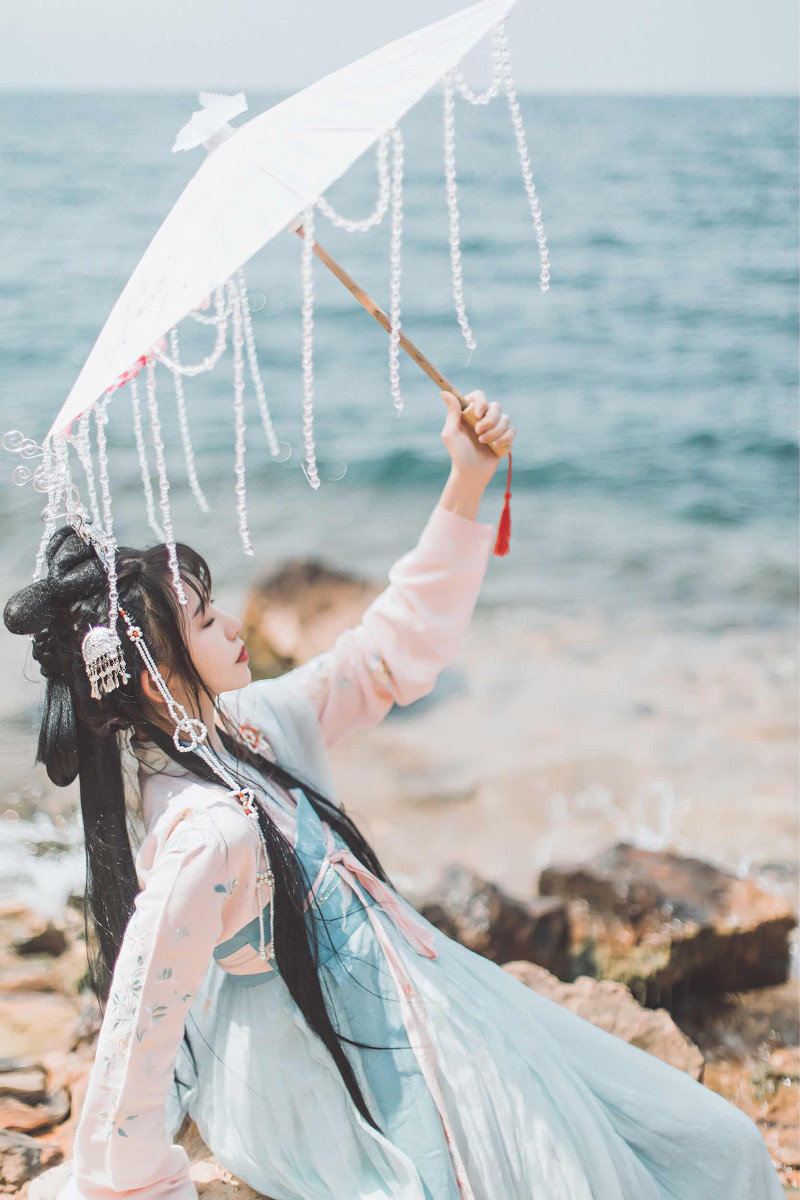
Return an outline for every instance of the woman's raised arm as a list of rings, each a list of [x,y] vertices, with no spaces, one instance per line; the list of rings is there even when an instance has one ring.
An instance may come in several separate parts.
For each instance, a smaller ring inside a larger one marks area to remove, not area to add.
[[[437,503],[414,548],[395,562],[388,572],[389,585],[366,609],[359,624],[342,632],[332,648],[292,671],[286,685],[303,687],[315,708],[327,747],[353,730],[377,724],[394,704],[407,705],[431,691],[442,668],[454,659],[471,619],[488,562],[494,534],[494,527],[457,514]]]

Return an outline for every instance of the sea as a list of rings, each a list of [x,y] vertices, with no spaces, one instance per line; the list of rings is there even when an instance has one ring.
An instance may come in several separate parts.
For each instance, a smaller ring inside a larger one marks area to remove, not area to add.
[[[430,94],[401,123],[405,146],[401,316],[406,333],[463,393],[479,388],[506,411],[518,432],[513,449],[511,553],[490,560],[479,608],[499,615],[494,627],[510,661],[518,655],[508,633],[519,614],[592,621],[620,644],[632,622],[646,620],[706,644],[731,632],[771,631],[791,640],[798,619],[798,109],[793,97],[524,95],[521,105],[551,263],[550,290],[540,290],[537,246],[507,106],[501,96],[485,108],[456,103],[456,141],[464,297],[478,347],[469,353],[458,328],[451,287],[440,94]],[[247,480],[252,556],[244,554],[237,527],[231,353],[209,374],[185,381],[186,399],[197,469],[211,512],[200,513],[187,483],[169,376],[159,367],[162,417],[176,534],[207,556],[221,602],[241,606],[250,584],[290,558],[313,557],[332,567],[379,579],[414,543],[446,480],[450,461],[440,435],[446,411],[438,390],[410,359],[400,356],[404,411],[398,417],[389,394],[387,335],[320,262],[315,262],[315,429],[321,485],[314,491],[303,471],[300,240],[287,232],[275,238],[246,264],[260,366],[275,426],[288,458],[272,461],[251,389],[246,392]],[[197,103],[192,94],[91,94],[0,94],[0,361],[0,432],[17,430],[40,443],[74,382],[113,304],[156,230],[202,161],[203,151],[171,153],[172,140]],[[0,588],[4,597],[30,580],[41,527],[42,496],[11,482],[18,455],[0,451]],[[117,538],[130,546],[156,541],[146,522],[126,388],[110,403],[108,432]],[[317,237],[382,306],[389,301],[389,219],[368,233],[349,234],[317,216]],[[7,731],[1,756],[18,769],[14,738],[31,724],[33,690],[20,687],[21,641],[0,628],[0,709]],[[327,193],[337,210],[350,218],[369,214],[376,200],[375,156],[370,150]],[[504,461],[486,489],[478,519],[495,524],[501,512],[506,475]],[[210,349],[210,329],[189,320],[183,323],[185,357],[201,359]],[[249,116],[283,97],[250,93]],[[24,670],[31,685],[39,676],[28,655]]]

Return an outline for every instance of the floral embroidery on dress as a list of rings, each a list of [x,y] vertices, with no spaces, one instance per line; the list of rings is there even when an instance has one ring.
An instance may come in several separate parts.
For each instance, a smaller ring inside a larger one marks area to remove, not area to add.
[[[98,1114],[106,1123],[102,1131],[102,1136],[107,1139],[111,1138],[115,1129],[119,1136],[125,1137],[129,1136],[126,1130],[123,1126],[123,1121],[112,1112],[105,1111]],[[134,1120],[138,1117],[139,1113],[133,1113],[124,1118],[124,1122],[129,1122]]]
[[[172,965],[180,953],[180,943],[191,934],[190,926],[176,926],[172,936],[172,944],[161,944],[158,968],[152,971],[152,980],[158,984],[172,985],[173,995],[150,1005],[142,1003],[142,992],[146,978],[148,948],[155,933],[152,928],[140,933],[141,910],[135,903],[113,978],[102,1034],[105,1045],[102,1052],[102,1071],[107,1076],[123,1064],[133,1036],[140,1044],[150,1030],[162,1023],[171,1005],[177,1000],[184,1004],[193,998],[193,991],[182,991],[179,996]],[[212,844],[218,840],[217,827],[212,817],[203,810],[187,807],[164,843],[163,851],[183,851]],[[214,885],[214,890],[231,894],[237,883],[235,876],[232,880]],[[130,959],[133,965],[126,976],[126,962]]]
[[[218,883],[214,885],[214,890],[217,892],[223,892],[229,895],[231,894],[237,885],[237,878],[233,878],[233,879],[223,883]]]

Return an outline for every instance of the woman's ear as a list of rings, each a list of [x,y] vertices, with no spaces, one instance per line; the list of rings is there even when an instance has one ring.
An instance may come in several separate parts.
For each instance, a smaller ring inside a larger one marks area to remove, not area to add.
[[[140,676],[140,681],[141,689],[145,697],[152,703],[159,706],[163,703],[163,698],[147,667],[143,667]],[[166,664],[158,663],[157,666],[169,687],[169,676]]]

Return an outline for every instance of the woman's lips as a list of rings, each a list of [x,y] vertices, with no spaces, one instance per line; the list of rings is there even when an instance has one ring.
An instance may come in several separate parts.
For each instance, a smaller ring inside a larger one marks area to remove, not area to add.
[[[242,662],[246,662],[249,656],[245,645],[243,645],[240,653],[237,659],[237,663]]]

